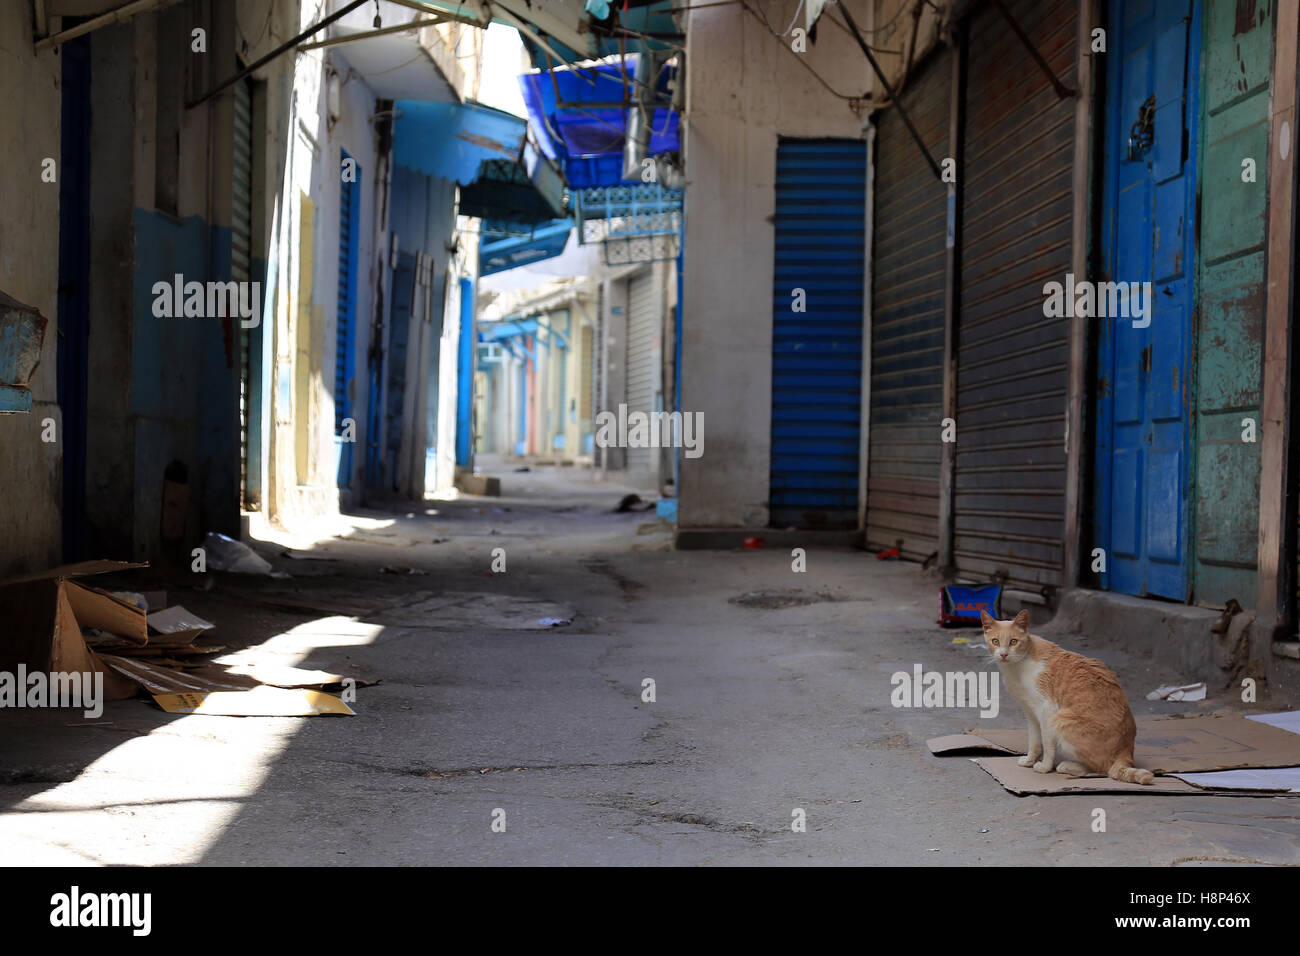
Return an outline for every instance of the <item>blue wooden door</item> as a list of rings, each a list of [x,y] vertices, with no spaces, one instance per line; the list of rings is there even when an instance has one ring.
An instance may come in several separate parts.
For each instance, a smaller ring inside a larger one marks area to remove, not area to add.
[[[1103,279],[1118,283],[1151,282],[1145,317],[1099,316],[1098,410],[1097,543],[1105,552],[1101,585],[1121,593],[1187,599],[1188,484],[1192,387],[1190,380],[1196,217],[1197,92],[1200,24],[1198,5],[1188,0],[1111,0],[1107,56],[1106,159],[1102,233]]]
[[[858,522],[865,246],[866,141],[781,139],[776,162],[776,188],[770,494],[771,524],[804,528],[857,528]]]

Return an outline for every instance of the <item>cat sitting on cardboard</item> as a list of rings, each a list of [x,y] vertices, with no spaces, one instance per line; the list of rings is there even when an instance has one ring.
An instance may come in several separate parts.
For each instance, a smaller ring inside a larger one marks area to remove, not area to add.
[[[986,612],[980,612],[986,646],[999,666],[1006,686],[1025,711],[1029,726],[1028,752],[1018,762],[1040,773],[1058,772],[1072,776],[1101,774],[1123,782],[1151,785],[1153,774],[1132,764],[1137,725],[1117,676],[1099,660],[1068,651],[1043,638],[1028,633],[1028,612],[1022,610],[1012,621],[998,621]]]

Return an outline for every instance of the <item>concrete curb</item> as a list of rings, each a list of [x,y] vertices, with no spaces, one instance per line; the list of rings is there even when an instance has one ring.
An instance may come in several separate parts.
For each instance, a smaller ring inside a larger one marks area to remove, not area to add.
[[[780,549],[798,547],[862,547],[863,533],[857,530],[840,531],[790,530],[766,528],[692,528],[677,530],[674,540],[676,550],[727,550],[744,547],[745,538],[763,538],[767,549]]]
[[[1209,628],[1220,616],[1220,612],[1205,608],[1139,598],[1107,592],[1075,588],[1064,591],[1060,596],[1056,616],[1035,631],[1045,637],[1076,634],[1093,636],[1151,656],[1155,661],[1221,687],[1227,675],[1216,663],[1216,637]]]

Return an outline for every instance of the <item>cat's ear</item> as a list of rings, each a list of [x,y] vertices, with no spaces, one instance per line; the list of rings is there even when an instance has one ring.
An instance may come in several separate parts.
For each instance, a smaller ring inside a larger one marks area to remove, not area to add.
[[[1027,633],[1029,621],[1029,614],[1027,609],[1022,609],[1016,616],[1013,621],[1014,626],[1018,629]]]
[[[996,620],[984,610],[982,608],[980,613],[982,626],[986,632],[992,625],[996,623]]]

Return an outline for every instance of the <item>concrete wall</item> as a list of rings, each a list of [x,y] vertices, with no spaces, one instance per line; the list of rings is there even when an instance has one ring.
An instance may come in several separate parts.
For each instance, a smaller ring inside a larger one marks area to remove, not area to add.
[[[891,86],[897,87],[940,38],[940,30],[943,13],[952,4],[946,0],[929,1],[925,0],[874,0],[874,31],[866,37],[873,48],[892,52],[878,57],[882,70]],[[860,28],[866,30],[869,26],[855,8],[853,12]],[[877,94],[882,99],[888,96],[881,88]]]
[[[705,427],[704,455],[681,461],[680,528],[762,526],[768,523],[770,444],[774,174],[778,137],[861,137],[863,117],[825,87],[804,67],[811,67],[841,94],[858,96],[871,88],[870,67],[853,40],[832,24],[821,24],[816,44],[798,55],[740,6],[692,10],[688,27],[687,105],[684,120],[687,175],[685,246],[690,265],[685,274],[682,346],[682,410],[702,413]],[[765,6],[768,21],[779,31],[792,21],[796,3],[776,3]],[[870,4],[856,1],[850,6],[861,29],[871,28]]]
[[[0,181],[0,289],[18,300],[39,309],[49,322],[39,367],[32,385],[34,403],[31,413],[0,415],[0,489],[5,505],[0,510],[0,576],[53,566],[61,560],[61,527],[62,443],[41,441],[42,420],[53,419],[56,436],[63,436],[63,423],[57,400],[59,183],[42,182],[42,158],[60,159],[60,92],[61,58],[51,51],[34,54],[32,44],[31,3],[0,3],[0,90],[0,153],[6,157],[6,174]]]
[[[281,522],[339,510],[340,502],[338,464],[342,446],[335,434],[334,390],[336,378],[335,345],[338,326],[339,224],[343,150],[354,160],[360,172],[354,362],[350,371],[351,416],[356,424],[349,501],[360,499],[365,473],[369,389],[367,364],[376,294],[387,278],[376,269],[376,201],[383,193],[373,188],[380,169],[373,115],[376,111],[376,93],[329,49],[278,58],[253,75],[265,88],[265,109],[253,134],[263,142],[263,174],[267,185],[260,212],[265,225],[267,270],[274,272],[274,300],[265,352],[268,358],[266,423],[264,517]],[[249,45],[244,57],[254,60],[306,26],[315,14],[288,0],[278,0],[268,21],[265,4],[239,3],[241,35],[260,39]],[[328,92],[332,78],[338,83],[338,115],[331,116]]]

